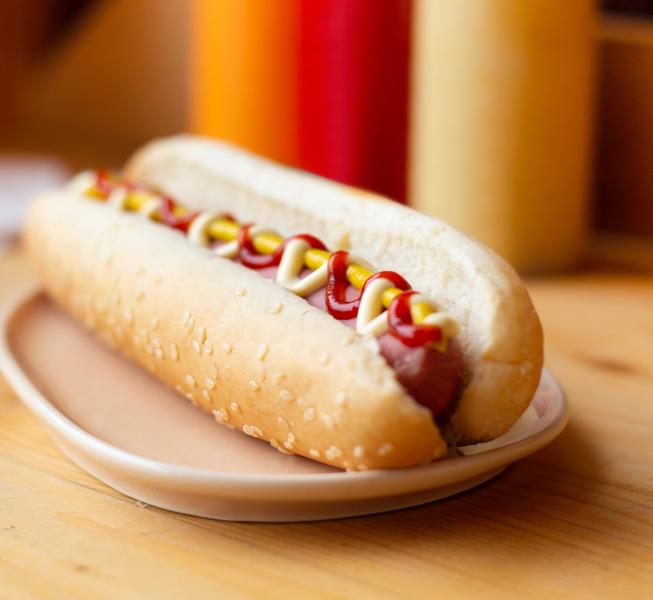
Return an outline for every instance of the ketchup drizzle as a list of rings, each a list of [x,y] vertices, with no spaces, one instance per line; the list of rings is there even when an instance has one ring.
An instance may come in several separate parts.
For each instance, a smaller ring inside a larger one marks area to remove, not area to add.
[[[251,234],[251,228],[254,224],[248,224],[241,227],[238,233],[238,239],[240,251],[240,260],[243,265],[256,270],[279,265],[286,247],[291,240],[300,239],[308,243],[311,248],[315,249],[326,250],[324,244],[317,238],[308,234],[298,234],[286,239],[272,254],[261,254],[255,248]]]
[[[352,300],[346,300],[346,293],[349,283],[347,278],[348,252],[340,250],[330,254],[327,267],[326,306],[329,313],[338,320],[357,318],[361,299],[368,285],[376,279],[385,278],[403,292],[394,298],[387,309],[389,333],[396,337],[409,347],[417,347],[441,341],[443,337],[442,329],[434,325],[418,325],[413,323],[410,311],[410,298],[416,293],[401,275],[393,271],[382,271],[374,274],[368,278],[356,298]],[[327,250],[326,246],[317,238],[308,234],[299,234],[288,238],[271,254],[261,254],[255,248],[251,233],[252,224],[245,224],[239,229],[238,236],[240,262],[245,266],[256,270],[279,265],[287,245],[293,239],[303,239],[312,249]],[[173,213],[177,205],[172,198],[165,196],[161,198],[160,210],[162,222],[166,225],[186,233],[190,225],[199,213],[195,212],[178,216]],[[96,170],[96,188],[104,197],[108,197],[118,185],[132,191],[142,188],[137,184],[116,180],[107,169]],[[223,218],[236,221],[231,215],[225,214]]]
[[[410,311],[410,298],[417,292],[413,291],[406,291],[394,298],[388,309],[388,323],[390,333],[399,339],[406,345],[410,347],[416,347],[423,346],[430,343],[436,343],[442,341],[442,329],[434,325],[418,325],[413,323]]]
[[[326,289],[326,299],[325,303],[328,311],[333,317],[339,320],[345,320],[357,317],[358,312],[362,295],[362,290],[354,300],[346,301],[346,293],[349,283],[346,276],[349,252],[343,251],[336,251],[329,257],[327,270],[328,274]]]
[[[198,214],[197,212],[184,214],[183,216],[178,216],[173,213],[177,205],[171,197],[164,197],[161,199],[160,212],[163,223],[171,227],[187,233],[189,226]]]
[[[95,185],[99,192],[103,195],[107,197],[109,196],[116,186],[117,184],[116,180],[112,176],[108,169],[99,169],[95,171],[96,179]]]
[[[326,290],[326,306],[329,313],[338,320],[345,320],[357,317],[361,300],[366,290],[367,286],[377,279],[383,278],[388,279],[397,289],[408,290],[411,286],[401,275],[392,271],[382,271],[374,274],[368,278],[356,298],[352,300],[346,300],[346,291],[349,285],[346,274],[347,270],[349,253],[345,251],[337,251],[332,254],[328,263],[328,276]]]

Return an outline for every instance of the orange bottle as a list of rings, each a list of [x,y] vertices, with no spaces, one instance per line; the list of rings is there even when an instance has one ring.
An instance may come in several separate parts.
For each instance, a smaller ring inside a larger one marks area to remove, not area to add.
[[[192,90],[191,127],[194,131],[232,141],[252,151],[284,163],[296,165],[298,161],[297,141],[298,25],[300,0],[195,0],[193,9],[191,39],[194,45],[192,50],[191,86]]]

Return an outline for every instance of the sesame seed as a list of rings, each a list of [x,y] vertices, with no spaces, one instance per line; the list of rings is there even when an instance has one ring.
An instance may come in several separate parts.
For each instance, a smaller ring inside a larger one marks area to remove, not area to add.
[[[267,355],[269,350],[269,348],[268,344],[264,343],[263,343],[259,346],[256,357],[259,361],[263,361]]]
[[[291,452],[290,452],[282,447],[277,439],[273,438],[270,441],[270,445],[276,449],[280,452],[286,455],[289,455],[293,453]]]
[[[365,464],[360,464],[356,466],[359,471],[365,471],[369,469],[369,467]]]
[[[220,408],[212,411],[215,419],[220,423],[227,423],[229,420],[229,416],[227,412],[224,408]]]
[[[238,296],[243,297],[247,294],[247,290],[246,290],[242,288],[238,288],[235,290],[235,294]]]
[[[277,302],[277,303],[270,307],[266,310],[266,313],[272,315],[280,313],[282,310],[284,305],[280,302]]]
[[[237,414],[241,414],[241,410],[239,405],[237,402],[233,401],[232,403],[231,401],[230,407],[231,411]]]
[[[340,406],[344,406],[347,402],[347,396],[344,391],[343,393],[342,391],[337,394],[336,393],[335,401],[336,405]]]
[[[288,426],[288,425],[284,418],[279,416],[277,419],[278,424],[282,426],[287,428]]]
[[[322,417],[321,418],[326,427],[332,429],[334,426],[334,421],[332,416],[328,414],[324,414],[320,416]]]
[[[244,425],[242,430],[246,434],[256,438],[259,438],[263,436],[263,434],[262,430],[258,427],[254,425]]]
[[[173,360],[176,361],[178,360],[179,356],[177,345],[173,342],[170,347],[170,355]]]
[[[315,416],[315,409],[313,408],[307,408],[304,412],[304,420],[309,421],[310,421],[314,420]]]
[[[187,328],[188,333],[191,333],[194,327],[195,323],[195,321],[193,317],[191,316],[188,321],[185,327]]]
[[[330,446],[325,453],[325,457],[329,460],[331,461],[335,460],[341,456],[342,456],[342,452],[338,447],[334,446]]]
[[[320,355],[319,359],[319,364],[323,365],[324,366],[328,364],[330,360],[330,356],[328,352],[325,352]]]
[[[202,390],[202,395],[204,399],[208,402],[211,402],[211,398],[209,392],[205,389]]]
[[[310,449],[309,451],[309,455],[313,458],[318,458],[320,457],[320,453],[318,450],[314,449]]]
[[[192,343],[192,347],[194,351],[198,354],[201,354],[202,350],[202,348],[200,344],[197,340],[193,340]]]
[[[352,470],[352,465],[351,461],[346,460],[342,463],[344,468],[349,471]]]
[[[218,370],[217,366],[213,363],[210,363],[209,368],[209,374],[210,374],[212,378],[217,379],[218,377]]]
[[[281,383],[285,380],[286,376],[284,373],[280,372],[276,372],[272,377],[273,381],[277,385]]]
[[[304,398],[302,397],[298,397],[297,399],[297,403],[300,407],[307,406],[308,406],[309,402]]]
[[[185,379],[186,383],[190,386],[194,386],[196,385],[196,381],[194,377],[190,374],[185,375]]]
[[[206,331],[204,327],[200,327],[198,331],[198,341],[201,343],[203,343],[206,338]]]
[[[364,456],[365,450],[363,446],[358,445],[353,448],[353,455],[356,459],[360,459]]]
[[[389,443],[384,443],[377,451],[379,456],[385,456],[392,452],[394,448],[393,444]]]
[[[284,401],[288,401],[292,399],[293,397],[290,391],[286,389],[282,389],[279,394],[279,396],[280,400]]]
[[[284,445],[284,447],[290,450],[293,448],[294,443],[296,440],[295,436],[292,432],[288,432],[287,438],[283,445]]]
[[[164,358],[164,354],[162,349],[160,348],[155,348],[154,353],[155,357],[159,359],[163,359]]]
[[[187,325],[190,319],[190,314],[188,310],[185,310],[182,317],[182,325],[185,326]]]
[[[205,354],[210,355],[213,351],[213,347],[210,341],[206,340],[203,345],[203,349]]]
[[[127,323],[131,323],[133,320],[133,313],[130,308],[125,308],[123,312],[124,317],[127,322]]]
[[[159,324],[159,319],[156,317],[154,317],[151,321],[151,329],[156,330]]]
[[[232,345],[227,342],[222,342],[221,346],[222,346],[223,351],[228,354],[232,352]]]
[[[254,391],[259,391],[260,389],[260,385],[254,380],[250,380],[249,383],[250,388]]]
[[[207,389],[211,389],[215,388],[216,382],[215,384],[215,380],[211,378],[207,378],[205,381],[205,384]]]
[[[159,348],[161,347],[161,343],[159,339],[160,338],[154,337],[151,340],[152,347]]]

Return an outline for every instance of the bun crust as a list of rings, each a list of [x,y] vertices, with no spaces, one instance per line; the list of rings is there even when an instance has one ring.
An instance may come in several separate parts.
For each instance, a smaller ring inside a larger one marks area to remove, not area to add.
[[[465,357],[464,389],[455,408],[442,425],[445,436],[451,442],[461,444],[490,440],[506,432],[527,407],[538,385],[543,361],[543,339],[541,326],[525,286],[511,267],[483,245],[442,222],[372,194],[344,186],[261,159],[227,144],[193,136],[179,136],[150,143],[134,156],[126,168],[127,177],[153,186],[173,195],[190,207],[223,210],[234,213],[240,221],[251,221],[272,227],[284,235],[306,232],[319,236],[330,247],[349,250],[379,268],[397,270],[417,289],[436,301],[442,308],[457,318],[461,327],[459,338]],[[319,319],[319,348],[325,348],[322,332],[329,320],[341,330],[343,326],[323,313]],[[395,388],[380,365],[378,386]]]
[[[353,331],[297,296],[256,273],[189,242],[181,232],[165,228],[138,215],[120,212],[108,206],[64,190],[40,196],[30,208],[24,235],[28,251],[49,294],[90,329],[200,407],[213,413],[218,421],[265,440],[282,451],[300,454],[341,468],[356,469],[408,466],[428,462],[445,454],[447,449],[428,410],[417,404],[396,381],[394,373],[379,354],[376,339],[356,336]]]

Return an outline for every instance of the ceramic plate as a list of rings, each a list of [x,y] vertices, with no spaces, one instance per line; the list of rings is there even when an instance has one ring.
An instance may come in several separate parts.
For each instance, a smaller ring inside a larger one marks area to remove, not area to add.
[[[374,513],[413,506],[450,496],[486,481],[511,464],[551,442],[564,428],[567,418],[566,402],[560,388],[546,368],[536,394],[527,412],[509,433],[490,443],[467,447],[462,454],[452,451],[451,456],[428,465],[413,468],[346,473],[300,457],[283,455],[263,442],[217,425],[210,415],[199,410],[105,346],[47,300],[41,292],[32,289],[8,305],[1,319],[0,368],[25,404],[41,420],[60,449],[77,464],[108,485],[147,504],[198,516],[241,521],[293,521],[327,519]]]

